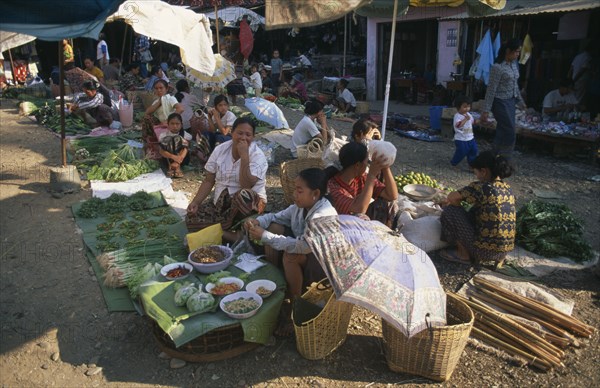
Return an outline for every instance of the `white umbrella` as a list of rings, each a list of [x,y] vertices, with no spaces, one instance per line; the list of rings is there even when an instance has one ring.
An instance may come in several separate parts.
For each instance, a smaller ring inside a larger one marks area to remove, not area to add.
[[[256,31],[260,25],[265,25],[265,18],[256,13],[251,10],[240,7],[229,7],[217,11],[217,17],[223,22],[225,27],[231,27],[238,28],[237,24],[244,16],[248,16],[248,22],[252,31]],[[207,17],[214,20],[215,19],[215,13],[211,11],[211,12],[204,13]]]
[[[253,114],[258,120],[263,121],[271,125],[276,129],[289,128],[288,123],[283,113],[276,104],[265,99],[257,97],[245,99],[245,105]]]
[[[306,229],[306,240],[327,275],[339,300],[359,305],[379,315],[406,335],[410,337],[430,326],[442,326],[446,324],[446,295],[439,281],[436,269],[427,254],[400,235],[396,235],[387,227],[378,221],[365,221],[357,217],[345,215],[318,218],[315,222],[309,222]]]

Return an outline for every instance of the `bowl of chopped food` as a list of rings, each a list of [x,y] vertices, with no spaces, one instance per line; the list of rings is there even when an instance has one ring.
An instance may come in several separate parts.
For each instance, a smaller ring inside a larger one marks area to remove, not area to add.
[[[169,280],[176,280],[183,279],[189,276],[189,274],[193,271],[193,267],[191,264],[183,262],[178,263],[174,263],[163,266],[160,272],[162,276]]]
[[[255,293],[262,297],[263,299],[267,298],[274,292],[276,288],[276,284],[270,280],[263,279],[257,280],[251,282],[246,285],[246,289],[248,292]]]
[[[403,190],[406,195],[412,199],[418,201],[425,201],[429,200],[433,198],[438,191],[434,188],[423,184],[410,184],[403,187]]]
[[[201,247],[191,252],[188,257],[188,261],[198,272],[206,274],[213,273],[225,269],[229,264],[233,256],[233,251],[228,247],[220,245],[212,245]]]
[[[223,312],[230,317],[236,319],[244,319],[249,318],[256,314],[263,302],[262,298],[258,294],[245,291],[240,291],[224,297],[220,302],[220,307]]]
[[[244,286],[244,282],[240,279],[236,277],[225,277],[220,279],[215,283],[208,283],[205,288],[207,292],[213,295],[218,296],[225,296],[241,290]]]

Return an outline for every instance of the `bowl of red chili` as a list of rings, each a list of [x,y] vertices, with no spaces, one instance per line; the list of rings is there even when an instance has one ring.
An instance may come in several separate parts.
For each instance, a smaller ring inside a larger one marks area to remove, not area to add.
[[[180,262],[178,263],[174,263],[163,266],[160,272],[162,276],[169,280],[178,280],[186,278],[193,271],[193,267],[191,264],[184,262]]]

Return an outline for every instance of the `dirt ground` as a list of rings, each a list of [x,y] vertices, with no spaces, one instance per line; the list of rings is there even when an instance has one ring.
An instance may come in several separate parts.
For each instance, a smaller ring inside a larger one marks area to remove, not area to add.
[[[13,101],[2,100],[0,114],[0,224],[1,228],[0,263],[0,381],[1,387],[77,387],[110,386],[114,387],[251,386],[375,387],[401,384],[409,386],[434,385],[432,381],[419,377],[389,372],[382,352],[380,319],[365,310],[355,308],[346,343],[323,361],[304,360],[296,350],[293,338],[275,340],[269,345],[230,360],[203,364],[189,363],[181,369],[170,369],[169,361],[158,357],[160,352],[144,319],[135,313],[108,313],[96,280],[84,255],[84,246],[70,211],[69,205],[92,196],[89,188],[57,199],[48,192],[49,168],[60,162],[59,139],[43,128],[17,115]],[[600,250],[598,236],[600,228],[600,184],[586,179],[600,173],[599,166],[578,158],[563,161],[549,156],[534,143],[535,149],[520,149],[516,159],[519,171],[510,181],[520,205],[535,197],[532,190],[541,188],[559,193],[578,216],[585,220],[586,236]],[[450,387],[473,386],[548,386],[587,387],[600,385],[600,338],[597,334],[580,349],[568,349],[564,369],[542,373],[530,368],[515,367],[493,355],[467,346],[451,380],[441,385]],[[395,143],[399,151],[393,173],[415,170],[424,172],[452,187],[459,187],[473,180],[471,173],[450,171],[449,163],[453,150],[452,142],[428,143],[405,139],[390,133],[387,139]],[[592,326],[600,327],[600,280],[587,270],[555,273],[539,280],[575,301],[574,315]],[[447,263],[431,255],[445,290],[454,291],[476,272],[465,266]],[[268,190],[271,210],[277,210],[282,201],[277,167],[270,168]],[[177,182],[176,187],[193,193],[199,185],[199,174],[187,171],[186,178]],[[351,124],[331,120],[330,124],[346,135]],[[297,122],[299,114],[285,110],[291,125]],[[479,139],[480,148],[486,149],[486,141]],[[285,158],[285,152],[278,151],[278,158]]]

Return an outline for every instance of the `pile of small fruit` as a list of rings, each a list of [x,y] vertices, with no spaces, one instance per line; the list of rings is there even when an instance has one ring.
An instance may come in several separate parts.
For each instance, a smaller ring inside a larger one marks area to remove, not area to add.
[[[410,184],[421,184],[429,186],[435,188],[440,189],[444,189],[436,180],[427,175],[423,173],[411,171],[406,174],[402,175],[398,175],[394,178],[396,182],[399,192],[403,193],[403,187]]]

